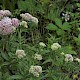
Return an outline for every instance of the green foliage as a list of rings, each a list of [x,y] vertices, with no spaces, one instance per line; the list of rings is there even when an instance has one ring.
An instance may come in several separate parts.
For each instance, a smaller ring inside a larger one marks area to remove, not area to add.
[[[46,28],[49,30],[55,30],[58,35],[64,35],[65,34],[65,30],[68,31],[72,30],[71,29],[71,25],[67,22],[64,22],[62,25],[62,20],[58,18],[55,18],[55,25],[51,23],[50,22]]]
[[[74,37],[74,41],[75,40],[77,45],[80,45],[80,35],[79,33],[78,37]]]
[[[29,13],[37,18],[38,18],[39,22],[38,25],[34,24],[33,22],[27,21],[28,28],[24,28],[26,27],[20,25],[20,27],[13,33],[9,35],[5,36],[0,35],[0,80],[79,80],[80,71],[79,73],[80,67],[80,61],[76,61],[75,59],[80,57],[79,52],[80,54],[80,15],[79,11],[80,13],[79,7],[80,9],[80,3],[76,0],[1,0],[0,3],[0,8],[3,9],[8,9],[13,12],[12,16],[10,17],[15,17],[19,18],[20,22],[23,20],[20,16],[21,13]],[[42,66],[42,73],[38,76],[40,77],[35,77],[34,75],[29,72],[29,70],[32,65]],[[26,55],[22,58],[20,59],[16,54],[16,50],[20,49],[18,50],[24,50]],[[50,46],[54,44],[52,43],[58,43],[62,46],[60,48],[56,50],[52,50]],[[67,11],[69,14],[69,19],[70,20],[66,21],[63,19],[62,18],[62,13],[66,13]],[[73,59],[73,61],[68,61],[68,63],[65,59],[65,55],[67,54],[72,55]],[[38,54],[42,56],[42,60],[40,60],[34,59],[35,54]],[[40,46],[39,42],[45,42],[43,43],[47,46]],[[60,53],[65,53],[63,54]]]
[[[57,26],[51,23],[50,22],[46,28],[49,30],[57,30],[58,29]]]

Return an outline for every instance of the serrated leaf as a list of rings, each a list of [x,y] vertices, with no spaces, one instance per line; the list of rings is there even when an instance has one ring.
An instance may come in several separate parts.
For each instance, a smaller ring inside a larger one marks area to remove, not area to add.
[[[71,26],[71,24],[70,26],[68,22],[64,22],[61,28],[61,29],[66,30],[70,30]]]
[[[57,26],[51,23],[50,22],[46,28],[49,30],[57,30],[58,29]]]
[[[59,35],[63,35],[65,32],[63,30],[59,29],[55,32]]]
[[[55,18],[55,22],[58,27],[61,27],[62,25],[62,20],[58,18]]]

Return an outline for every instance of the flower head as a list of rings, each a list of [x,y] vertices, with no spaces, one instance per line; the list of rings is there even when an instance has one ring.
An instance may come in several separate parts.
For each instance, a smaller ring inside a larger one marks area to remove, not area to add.
[[[42,42],[40,42],[39,45],[45,47],[47,46]]]
[[[70,54],[65,54],[65,60],[66,62],[71,61],[72,63],[73,59],[73,56]]]
[[[36,24],[38,24],[38,19],[36,17],[32,17],[32,20],[30,20]]]
[[[16,54],[19,59],[23,58],[23,57],[27,55],[25,54],[24,50],[16,50]]]
[[[7,17],[3,17],[5,18],[1,19],[0,24],[0,34],[4,35],[11,34],[9,33],[15,32],[13,31],[17,28],[14,26],[13,26],[11,18]]]
[[[42,72],[42,67],[40,66],[31,66],[29,70],[29,72],[33,74],[34,76],[39,77],[39,76]]]
[[[12,27],[11,18],[7,17],[4,17],[0,22],[0,34],[6,35],[12,33],[13,31]]]
[[[26,21],[22,21],[21,23],[20,21],[20,25],[25,27],[28,28],[27,22]]]
[[[11,20],[13,26],[18,27],[19,25],[19,20],[16,18],[12,18],[12,22]]]
[[[6,17],[11,16],[11,12],[8,10],[0,10],[0,16]]]
[[[70,20],[70,17],[69,12],[65,12],[67,13],[62,13],[62,20],[63,18],[66,22]]]
[[[4,16],[11,16],[11,12],[8,10],[4,10]]]
[[[51,46],[52,51],[53,50],[57,50],[58,48],[62,48],[60,47],[62,46],[57,43],[53,43]]]
[[[27,13],[23,14],[20,14],[21,17],[25,20],[35,22],[33,23],[38,24],[38,19],[37,18],[32,16],[31,14]]]
[[[61,55],[64,55],[66,53],[62,52]]]
[[[24,20],[31,21],[33,16],[28,13],[24,13],[26,14],[20,14],[20,15]]]
[[[78,58],[77,58],[74,60],[80,63],[80,59]]]
[[[34,59],[41,60],[42,60],[42,56],[39,54],[35,54]]]

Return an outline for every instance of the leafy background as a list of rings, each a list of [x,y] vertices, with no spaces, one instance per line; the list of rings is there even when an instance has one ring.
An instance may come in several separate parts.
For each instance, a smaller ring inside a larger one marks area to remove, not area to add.
[[[0,76],[1,80],[41,80],[79,80],[80,78],[80,64],[79,64],[76,62],[68,63],[64,63],[64,57],[62,57],[59,53],[63,51],[63,52],[71,54],[75,57],[76,57],[80,58],[80,27],[79,29],[80,22],[79,17],[80,19],[80,4],[78,0],[0,0],[0,9],[8,9],[13,13],[13,17],[17,17],[17,18],[21,19],[19,15],[26,12],[29,13],[38,18],[39,22],[38,26],[31,24],[28,23],[29,28],[27,29],[21,27],[13,34],[8,36],[7,41],[6,48],[4,52],[1,51],[0,58]],[[29,68],[32,64],[36,65],[37,64],[42,66],[43,70],[43,74],[38,78],[35,77],[28,72]],[[27,57],[21,60],[17,59],[15,55],[15,52],[17,48],[24,49],[27,55]],[[50,45],[55,42],[58,42],[63,46],[62,49],[56,52],[52,52],[50,49]],[[36,52],[41,54],[43,56],[43,60],[39,62],[34,60],[30,57],[36,53]],[[70,20],[67,22],[62,19],[62,13],[66,13],[64,12],[70,12]],[[47,48],[40,48],[38,44],[41,41],[47,44]],[[0,50],[2,50],[2,44],[0,44]],[[4,42],[1,37],[1,42]],[[56,56],[56,61],[55,59]],[[58,57],[59,55],[59,59]]]

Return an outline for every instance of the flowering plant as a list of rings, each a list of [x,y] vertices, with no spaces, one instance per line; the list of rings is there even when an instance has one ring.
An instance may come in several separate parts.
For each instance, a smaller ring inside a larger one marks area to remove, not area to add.
[[[80,12],[79,14],[80,9],[80,5],[79,0],[1,0],[0,3],[0,13],[0,80],[78,80],[80,77],[80,54],[79,56],[80,50],[80,26],[79,28],[80,22],[79,18],[80,16]]]

